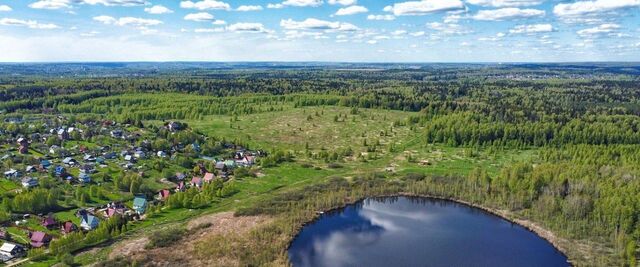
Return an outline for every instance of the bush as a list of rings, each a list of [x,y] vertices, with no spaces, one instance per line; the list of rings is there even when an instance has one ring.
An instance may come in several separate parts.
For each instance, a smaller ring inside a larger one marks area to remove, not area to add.
[[[342,165],[341,165],[337,163],[329,163],[327,166],[328,168],[333,169],[342,168]]]
[[[168,229],[160,230],[155,232],[149,237],[150,241],[144,248],[148,249],[163,247],[167,247],[178,241],[182,239],[183,235],[186,233],[186,229],[179,228],[177,229]]]
[[[426,176],[424,174],[418,173],[407,173],[404,178],[409,181],[420,181],[424,180]]]

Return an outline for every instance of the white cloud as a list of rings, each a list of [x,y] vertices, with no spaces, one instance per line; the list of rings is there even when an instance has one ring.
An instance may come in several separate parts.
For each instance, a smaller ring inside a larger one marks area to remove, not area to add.
[[[621,26],[617,24],[607,23],[609,24],[603,24],[593,28],[584,29],[577,32],[577,34],[584,38],[593,38],[603,34],[607,34],[612,33],[616,31],[621,28]]]
[[[160,5],[154,5],[154,6],[147,8],[144,9],[144,11],[150,14],[164,14],[173,13],[174,11],[164,6]]]
[[[367,18],[369,20],[380,20],[391,21],[396,19],[396,17],[392,15],[368,15]]]
[[[184,20],[195,21],[199,22],[206,21],[212,21],[214,20],[214,16],[212,14],[205,12],[201,12],[197,13],[192,13],[185,15]]]
[[[325,30],[348,31],[354,31],[359,29],[354,25],[349,23],[337,22],[333,22],[321,20],[313,18],[309,18],[303,21],[295,21],[291,19],[285,20],[281,20],[280,25],[283,28],[289,30]]]
[[[149,3],[145,0],[39,0],[30,4],[29,3],[29,7],[36,9],[48,9],[52,10],[72,8],[73,4],[103,5],[106,6],[127,6],[125,7],[146,5]]]
[[[306,7],[315,7],[319,6],[323,4],[323,1],[321,0],[286,0],[282,2],[282,5],[287,6]]]
[[[417,32],[413,32],[408,34],[414,37],[420,37],[425,35],[425,32],[423,31],[419,31]]]
[[[86,4],[92,5],[96,5],[100,4],[106,6],[135,6],[146,5],[149,3],[145,0],[76,0],[76,2],[80,2]]]
[[[39,9],[50,9],[52,10],[66,8],[71,8],[72,4],[70,0],[39,0],[41,1],[37,1],[30,4],[29,5],[30,8]]]
[[[0,12],[7,12],[12,11],[12,8],[10,6],[6,5],[0,5]]]
[[[540,17],[545,15],[545,11],[541,10],[533,9],[507,8],[501,8],[503,9],[487,10],[481,10],[475,15],[471,17],[476,20],[493,21],[498,21],[516,19],[529,18],[536,17]]]
[[[211,0],[204,0],[195,2],[189,1],[181,1],[180,3],[180,7],[183,8],[188,9],[209,10],[230,10],[231,8],[229,4],[221,1]]]
[[[242,5],[237,8],[236,11],[246,12],[251,11],[258,11],[263,10],[263,7],[259,5]]]
[[[448,11],[464,9],[465,7],[462,1],[458,0],[424,0],[422,1],[411,1],[407,2],[395,3],[394,5],[385,7],[383,11],[392,12],[395,16],[414,15],[424,15],[444,11]]]
[[[274,3],[269,3],[268,5],[267,3],[267,8],[272,9],[279,9],[284,7],[285,6],[279,3],[273,4]]]
[[[554,14],[561,17],[570,16],[576,16],[588,14],[593,14],[612,11],[620,9],[636,7],[640,7],[640,0],[596,0],[594,1],[580,1],[572,3],[562,3],[555,6],[553,10]]]
[[[407,31],[405,30],[396,30],[392,32],[391,33],[391,34],[396,36],[403,35],[407,34]]]
[[[56,29],[60,27],[56,25],[49,23],[39,23],[38,21],[32,20],[25,20],[9,18],[2,18],[4,19],[0,19],[0,25],[9,26],[18,26],[27,27],[33,29]]]
[[[341,8],[334,14],[337,16],[352,15],[361,13],[365,13],[369,11],[366,7],[354,5],[355,6],[344,7],[346,8]]]
[[[215,20],[211,23],[214,25],[225,25],[226,23],[226,21],[222,20]]]
[[[431,29],[447,35],[460,35],[470,33],[471,31],[458,24],[450,24],[435,22],[431,22],[433,23],[427,23],[427,27]]]
[[[460,19],[464,18],[460,15],[456,14],[450,14],[452,15],[448,15],[443,18],[443,22],[446,23],[457,23]]]
[[[163,22],[159,20],[151,19],[147,19],[131,17],[122,17],[118,19],[108,16],[98,16],[93,18],[93,20],[100,22],[107,25],[128,26],[143,27],[154,26],[162,24]]]
[[[530,25],[519,25],[515,27],[509,31],[511,34],[520,34],[524,33],[527,34],[538,33],[547,32],[551,32],[554,30],[552,25],[550,24],[534,24]]]
[[[341,5],[345,6],[354,5],[357,3],[357,0],[328,0],[328,3],[331,5]]]
[[[533,6],[542,4],[546,0],[466,0],[466,2],[473,5],[477,5],[487,7],[514,7]]]
[[[229,25],[226,29],[230,31],[239,32],[268,32],[268,31],[264,26],[263,24],[259,23],[234,23],[236,24]]]

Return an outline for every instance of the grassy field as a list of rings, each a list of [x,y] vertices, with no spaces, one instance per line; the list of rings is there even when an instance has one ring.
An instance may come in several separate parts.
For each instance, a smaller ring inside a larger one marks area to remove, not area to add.
[[[374,109],[358,109],[330,106],[295,108],[289,104],[271,111],[238,116],[210,115],[186,121],[190,127],[206,135],[249,145],[254,149],[291,151],[294,155],[294,162],[282,164],[276,167],[256,169],[257,177],[231,180],[239,192],[229,197],[217,199],[207,207],[200,209],[164,209],[149,216],[145,220],[132,224],[127,233],[120,238],[121,242],[147,235],[159,227],[178,227],[193,218],[201,215],[233,210],[254,205],[282,192],[325,181],[332,177],[352,178],[377,173],[388,173],[402,176],[409,173],[417,173],[441,175],[465,175],[477,167],[481,167],[491,173],[496,173],[504,166],[512,162],[533,159],[536,155],[536,150],[505,150],[495,151],[483,149],[449,147],[442,145],[428,145],[423,142],[424,128],[403,126],[410,117],[419,113]],[[109,201],[126,201],[132,198],[132,194],[121,192],[110,185],[104,188],[102,199],[90,199],[89,205],[103,204]],[[76,255],[76,262],[85,265],[107,257],[112,246],[105,246]],[[144,184],[155,190],[173,187],[161,180],[162,173],[146,167]],[[313,157],[320,153],[334,153],[348,148],[353,151],[353,155],[330,162]],[[121,174],[121,167],[110,163],[106,168],[98,168],[98,172],[114,177]],[[58,220],[71,220],[78,224],[80,220],[70,211],[55,213]],[[17,188],[15,183],[0,179],[0,189],[9,190]],[[166,168],[174,172],[182,169],[169,163]],[[89,147],[94,144],[76,143],[69,142],[68,146],[84,145]],[[146,121],[143,123],[160,125],[162,121]],[[151,160],[141,160],[142,165],[151,164]],[[37,262],[41,265],[48,262]]]

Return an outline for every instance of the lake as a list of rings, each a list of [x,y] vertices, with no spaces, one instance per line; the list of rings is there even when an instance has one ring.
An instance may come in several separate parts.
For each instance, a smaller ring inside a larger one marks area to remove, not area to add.
[[[290,261],[295,266],[448,266],[546,266],[569,266],[566,257],[545,240],[521,226],[479,209],[450,201],[426,198],[406,197],[387,197],[364,200],[341,209],[324,214],[316,221],[304,227],[292,243],[288,251]]]

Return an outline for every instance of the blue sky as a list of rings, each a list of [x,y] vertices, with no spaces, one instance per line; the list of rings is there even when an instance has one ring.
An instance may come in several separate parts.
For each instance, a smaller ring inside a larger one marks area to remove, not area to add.
[[[420,1],[344,0],[236,0],[232,1],[200,0],[183,1],[175,0],[0,0],[0,62],[42,61],[339,61],[362,62],[556,62],[579,61],[640,61],[640,0],[424,0]]]

